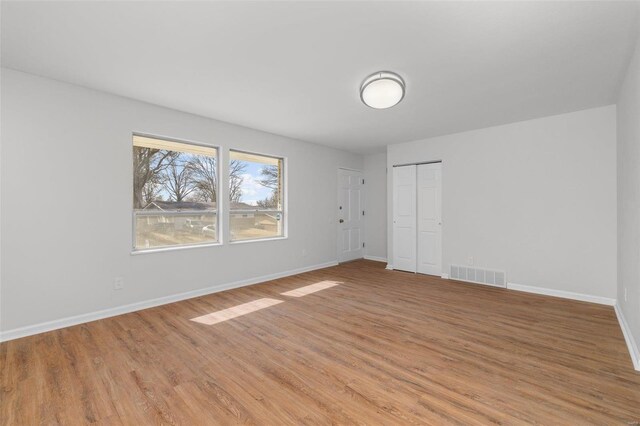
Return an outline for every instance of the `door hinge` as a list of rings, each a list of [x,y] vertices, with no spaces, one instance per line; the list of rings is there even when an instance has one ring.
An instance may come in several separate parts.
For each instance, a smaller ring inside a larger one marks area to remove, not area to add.
[[[362,213],[363,217],[365,215],[365,211],[363,209]]]
[[[365,180],[363,178],[362,180],[362,184],[365,184]]]
[[[363,241],[362,245],[363,249],[365,247],[365,243]]]

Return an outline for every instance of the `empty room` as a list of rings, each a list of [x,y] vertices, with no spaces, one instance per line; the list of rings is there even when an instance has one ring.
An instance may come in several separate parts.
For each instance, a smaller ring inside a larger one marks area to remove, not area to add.
[[[541,424],[548,425],[640,425],[640,1],[0,1],[0,425],[346,425]]]

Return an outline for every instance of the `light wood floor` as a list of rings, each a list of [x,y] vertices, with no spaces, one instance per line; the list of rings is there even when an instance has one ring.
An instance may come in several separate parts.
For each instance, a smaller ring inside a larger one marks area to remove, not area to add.
[[[267,425],[300,424],[525,424],[632,424],[640,421],[640,374],[634,372],[613,308],[443,280],[437,278],[384,270],[382,263],[361,261],[155,308],[0,344],[0,416],[2,424],[182,424],[189,425],[245,423]],[[263,298],[285,301],[211,326],[189,320],[194,318]],[[279,293],[327,280],[343,283],[302,297],[286,297]]]

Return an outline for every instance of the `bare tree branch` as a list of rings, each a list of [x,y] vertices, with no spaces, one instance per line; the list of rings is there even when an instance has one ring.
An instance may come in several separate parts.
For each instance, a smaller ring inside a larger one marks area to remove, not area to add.
[[[217,161],[215,157],[203,156],[194,156],[191,162],[191,165],[193,169],[193,177],[196,182],[196,197],[199,201],[208,202],[217,202]]]
[[[147,203],[144,196],[145,190],[145,186],[154,182],[158,182],[159,176],[177,156],[177,152],[135,146],[133,149],[134,189],[133,187],[134,203],[134,208],[144,208]],[[145,192],[149,193],[149,187]]]
[[[279,166],[273,165],[269,165],[262,168],[261,171],[262,179],[258,180],[259,184],[273,191],[271,196],[257,202],[258,206],[265,208],[279,208],[281,202],[280,197],[281,190],[280,185],[280,173]]]
[[[261,175],[264,177],[258,181],[261,185],[265,187],[273,190],[277,190],[279,186],[279,178],[278,167],[274,165],[269,165],[261,168]]]
[[[241,187],[244,179],[242,175],[246,170],[246,163],[242,161],[238,160],[231,160],[229,166],[229,196],[230,202],[239,202],[242,195],[242,191]]]
[[[163,172],[164,177],[163,182],[163,186],[172,201],[179,202],[186,201],[186,197],[193,192],[197,188],[197,184],[193,177],[194,177],[194,169],[189,158],[184,159],[180,158],[186,154],[180,154],[175,160],[171,162],[167,168]]]

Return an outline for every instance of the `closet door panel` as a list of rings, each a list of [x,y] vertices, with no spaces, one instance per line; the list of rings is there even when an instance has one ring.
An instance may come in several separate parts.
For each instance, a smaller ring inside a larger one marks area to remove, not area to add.
[[[416,165],[393,167],[393,265],[393,269],[412,272],[416,272],[417,268],[417,244],[416,239],[417,235],[416,182]]]

